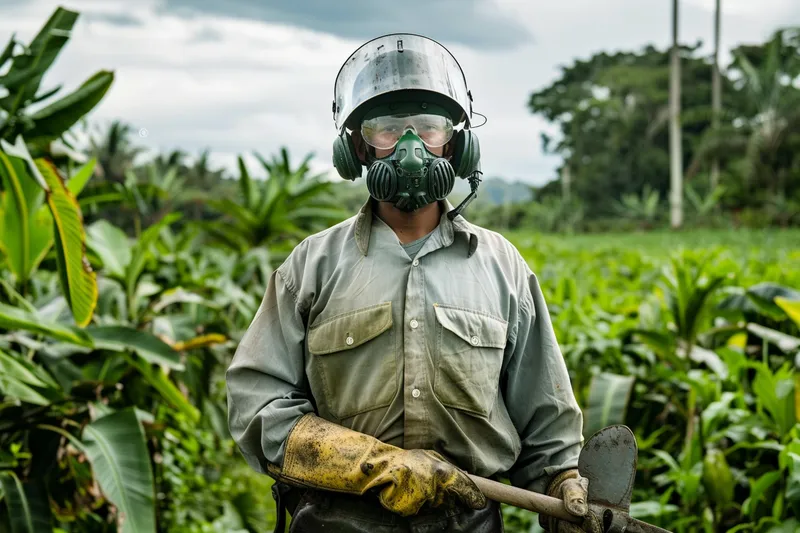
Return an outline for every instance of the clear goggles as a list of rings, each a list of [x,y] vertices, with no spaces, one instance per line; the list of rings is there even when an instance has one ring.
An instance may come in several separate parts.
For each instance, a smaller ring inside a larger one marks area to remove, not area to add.
[[[433,114],[398,114],[396,115],[385,115],[363,120],[361,127],[361,134],[365,142],[378,149],[387,150],[394,148],[400,138],[410,127],[428,148],[435,148],[443,146],[453,137],[453,123],[449,117]]]

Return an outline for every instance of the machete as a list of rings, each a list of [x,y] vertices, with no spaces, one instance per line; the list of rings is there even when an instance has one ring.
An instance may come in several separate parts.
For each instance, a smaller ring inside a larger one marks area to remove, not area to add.
[[[667,530],[636,519],[629,515],[630,502],[638,457],[638,447],[632,431],[623,425],[605,427],[587,440],[581,451],[578,468],[581,475],[589,479],[588,502],[590,511],[600,517],[605,533],[672,533]],[[582,520],[567,511],[562,500],[535,492],[529,491],[477,476],[469,475],[486,497],[498,502],[579,524]]]

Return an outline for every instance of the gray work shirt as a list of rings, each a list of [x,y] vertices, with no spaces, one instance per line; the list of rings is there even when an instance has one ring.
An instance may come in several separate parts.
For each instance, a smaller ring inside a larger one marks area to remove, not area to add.
[[[281,466],[285,441],[293,425],[306,413],[315,412],[321,417],[407,449],[420,448],[436,450],[470,473],[482,476],[508,476],[514,485],[543,493],[549,476],[562,469],[576,467],[581,445],[582,415],[573,394],[565,363],[559,349],[538,280],[514,246],[501,235],[467,222],[461,214],[452,221],[445,214],[453,208],[447,200],[440,202],[441,220],[412,260],[391,228],[373,213],[372,201],[368,200],[356,216],[303,240],[273,273],[256,316],[243,337],[226,374],[230,431],[250,466],[264,473],[268,462]]]

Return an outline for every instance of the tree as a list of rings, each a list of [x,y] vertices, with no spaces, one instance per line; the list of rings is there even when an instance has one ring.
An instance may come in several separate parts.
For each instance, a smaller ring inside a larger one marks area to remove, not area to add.
[[[680,119],[681,99],[681,86],[680,53],[678,41],[678,0],[673,0],[672,29],[672,47],[670,53],[671,62],[670,71],[670,93],[669,97],[670,119],[670,221],[672,228],[679,228],[682,224],[683,173],[682,162],[681,129]]]
[[[616,216],[615,204],[626,194],[640,195],[646,183],[663,198],[667,198],[670,186],[668,120],[669,116],[670,53],[648,46],[638,52],[599,53],[586,60],[579,59],[562,69],[562,75],[550,85],[532,94],[529,101],[530,110],[557,124],[561,130],[558,140],[542,135],[543,148],[546,153],[560,154],[564,159],[560,174],[569,168],[571,197],[579,199],[585,205],[587,218]],[[682,156],[689,161],[702,134],[710,124],[709,104],[711,92],[707,60],[694,55],[700,44],[692,47],[681,46],[683,77],[688,80],[682,99],[685,111],[682,115]],[[563,192],[561,186],[542,188],[540,195]],[[727,87],[731,83],[723,76],[723,84]]]
[[[733,188],[733,199],[736,207],[749,206],[761,206],[778,198],[790,198],[800,193],[800,92],[797,86],[800,75],[800,28],[785,28],[775,32],[765,45],[744,45],[732,50],[733,60],[727,71],[733,81],[731,88],[734,107],[725,109],[720,115],[724,120],[718,128],[707,131],[693,160],[687,169],[687,179],[691,179],[706,161],[718,159],[726,165],[732,181],[727,185]]]
[[[716,0],[715,5],[714,44],[714,51],[712,69],[712,97],[713,129],[716,131],[719,127],[719,116],[721,109],[721,83],[719,69],[719,44],[720,34],[721,0]],[[710,186],[712,190],[718,186],[719,182],[719,161],[717,157],[713,158],[710,179]]]
[[[618,215],[614,207],[627,195],[641,196],[646,185],[666,200],[672,187],[671,155],[689,163],[683,172],[682,189],[690,185],[699,198],[721,198],[712,184],[713,159],[718,160],[719,180],[725,184],[724,208],[731,210],[800,201],[800,174],[800,136],[798,128],[800,109],[800,28],[785,28],[765,42],[736,47],[732,64],[718,69],[718,112],[714,112],[712,61],[698,54],[699,45],[679,45],[680,67],[680,99],[672,99],[680,113],[680,128],[670,128],[670,83],[679,79],[670,75],[674,47],[661,51],[649,45],[639,52],[599,53],[586,60],[579,59],[564,67],[558,80],[530,95],[529,109],[560,126],[557,139],[542,135],[543,151],[563,156],[558,178],[538,191],[538,198],[563,194],[565,171],[568,167],[571,197],[583,203],[587,220]],[[672,133],[679,133],[679,143],[670,141]],[[684,165],[673,165],[676,171]]]

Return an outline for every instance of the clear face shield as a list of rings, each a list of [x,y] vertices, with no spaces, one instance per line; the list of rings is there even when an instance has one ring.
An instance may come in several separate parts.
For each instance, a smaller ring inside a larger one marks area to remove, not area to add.
[[[336,127],[340,132],[346,127],[352,130],[359,129],[361,119],[367,110],[365,104],[378,102],[380,97],[399,91],[411,91],[424,96],[419,98],[433,97],[435,103],[444,107],[455,124],[465,121],[465,127],[469,126],[471,115],[471,98],[462,69],[450,52],[439,43],[426,37],[410,34],[391,34],[374,39],[359,47],[345,62],[338,73],[334,86],[333,114]]]

